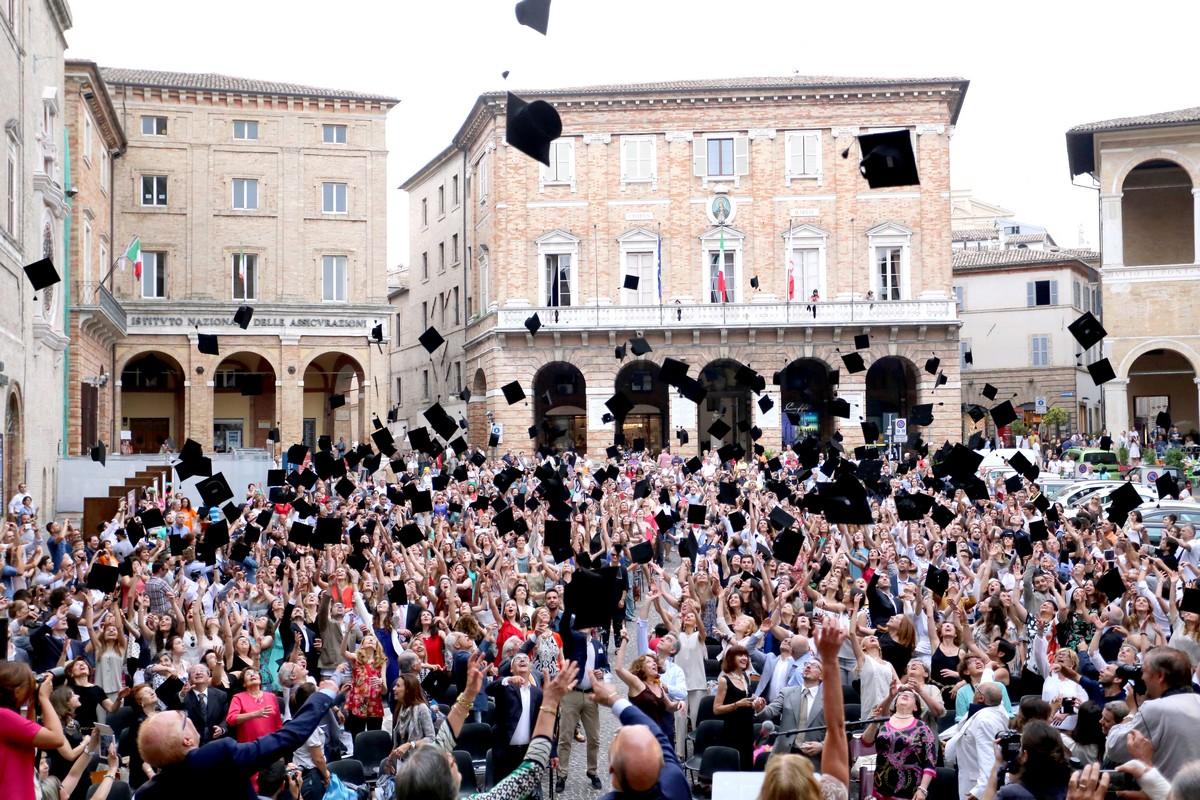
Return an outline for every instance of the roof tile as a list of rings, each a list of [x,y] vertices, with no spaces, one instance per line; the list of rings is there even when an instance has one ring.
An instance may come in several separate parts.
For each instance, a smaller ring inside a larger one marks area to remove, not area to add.
[[[1082,124],[1069,129],[1068,134],[1089,133],[1118,129],[1200,122],[1200,106],[1140,116],[1123,117]]]
[[[1099,260],[1100,254],[1094,250],[1083,248],[1054,250],[1022,249],[998,250],[958,250],[953,252],[952,267],[956,271],[1005,266],[1022,266],[1026,265],[1060,263],[1073,260],[1078,260],[1090,264]]]
[[[282,95],[370,101],[392,104],[398,103],[399,99],[380,95],[278,82],[242,78],[213,73],[188,73],[153,70],[101,67],[101,76],[109,85],[125,85],[262,95]]]

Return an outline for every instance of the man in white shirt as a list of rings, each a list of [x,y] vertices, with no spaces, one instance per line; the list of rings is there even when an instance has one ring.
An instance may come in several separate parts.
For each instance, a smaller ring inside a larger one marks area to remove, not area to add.
[[[489,685],[486,691],[496,702],[492,764],[494,781],[499,782],[513,772],[524,758],[532,735],[532,728],[539,712],[542,700],[542,691],[534,683],[531,676],[530,658],[524,653],[517,653],[510,661],[511,676]]]
[[[945,759],[947,766],[957,764],[959,797],[971,800],[980,800],[984,795],[995,759],[995,738],[998,733],[1009,728],[1009,716],[1001,705],[1002,693],[998,684],[989,682],[980,685],[974,699],[985,706],[962,722],[957,733],[947,744]]]
[[[315,681],[307,672],[306,666],[302,663],[287,661],[280,666],[277,675],[281,688],[282,700],[280,704],[282,717],[285,722],[290,720],[292,715],[290,710],[291,698],[299,687],[306,682],[316,685]]]
[[[22,507],[24,498],[28,495],[26,483],[19,483],[17,487],[17,491],[9,501],[7,505],[7,513],[14,517],[19,514]]]

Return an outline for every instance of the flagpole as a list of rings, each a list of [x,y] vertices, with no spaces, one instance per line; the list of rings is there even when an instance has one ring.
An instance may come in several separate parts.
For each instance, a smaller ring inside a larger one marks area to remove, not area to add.
[[[130,240],[130,242],[126,249],[118,256],[114,257],[111,261],[108,271],[106,273],[101,279],[95,290],[98,295],[100,285],[101,286],[111,277],[116,266],[120,261],[126,257],[125,255],[132,243],[140,237],[136,235]]]
[[[790,323],[790,312],[794,291],[794,274],[793,270],[794,244],[794,223],[789,225],[788,237],[786,245],[785,261],[787,268],[788,290],[786,312],[786,320]]]
[[[657,248],[657,286],[658,302],[660,313],[660,327],[664,325],[663,318],[662,289],[662,249],[661,226],[661,220],[657,225],[657,233],[658,237]]]

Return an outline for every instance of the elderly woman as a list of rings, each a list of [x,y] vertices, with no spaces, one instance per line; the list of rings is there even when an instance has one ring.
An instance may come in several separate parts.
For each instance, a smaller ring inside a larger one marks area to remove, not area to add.
[[[432,800],[457,800],[462,779],[453,756],[457,737],[482,686],[485,668],[482,655],[477,653],[469,660],[467,685],[439,730],[434,745],[410,747],[397,766],[391,789],[383,788],[379,795],[383,798],[423,797]],[[563,697],[576,684],[577,666],[569,661],[563,671],[543,688],[543,701],[533,728],[531,740],[525,759],[516,770],[489,791],[472,796],[478,800],[500,800],[527,796],[539,786],[549,760],[557,709]]]
[[[868,746],[875,745],[876,757],[874,797],[884,800],[925,800],[928,794],[928,786],[936,775],[937,747],[937,735],[916,716],[919,709],[919,700],[915,691],[910,688],[897,688],[886,700],[875,707],[873,716],[882,716],[891,712],[888,721],[881,727],[876,723],[869,725],[863,733],[862,742]]]
[[[272,693],[263,691],[260,674],[254,669],[245,669],[242,676],[244,691],[235,694],[231,699],[226,721],[228,726],[236,730],[236,738],[239,743],[251,742],[282,728],[282,718],[277,697]]]

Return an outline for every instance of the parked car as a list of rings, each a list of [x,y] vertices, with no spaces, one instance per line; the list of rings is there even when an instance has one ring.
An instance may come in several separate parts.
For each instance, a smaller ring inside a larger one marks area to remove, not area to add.
[[[1121,482],[1114,480],[1086,480],[1073,483],[1061,490],[1055,501],[1061,503],[1065,509],[1073,507],[1079,499],[1089,495],[1098,490],[1108,487],[1114,488]]]
[[[1177,522],[1200,526],[1200,503],[1190,501],[1168,500],[1156,500],[1145,503],[1137,509],[1142,517],[1147,537],[1150,544],[1158,546],[1165,528],[1165,518],[1169,515],[1175,515]]]
[[[1131,467],[1125,474],[1125,478],[1148,486],[1153,486],[1158,477],[1166,473],[1174,475],[1177,481],[1181,482],[1185,480],[1184,472],[1180,467],[1166,466],[1142,465],[1144,466]]]
[[[1053,502],[1057,501],[1060,495],[1069,487],[1078,482],[1070,478],[1046,477],[1039,476],[1036,483],[1046,497]]]
[[[1115,452],[1093,448],[1072,448],[1064,451],[1064,458],[1069,456],[1075,461],[1074,474],[1081,479],[1098,475],[1107,475],[1115,478],[1119,475],[1121,470]]]

